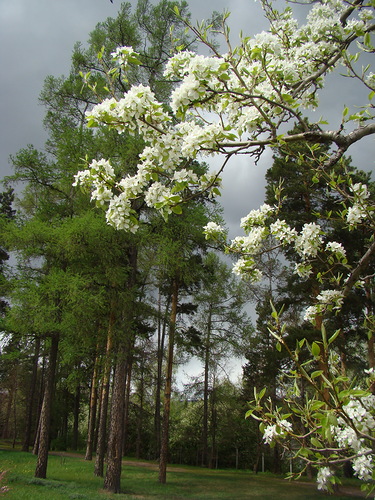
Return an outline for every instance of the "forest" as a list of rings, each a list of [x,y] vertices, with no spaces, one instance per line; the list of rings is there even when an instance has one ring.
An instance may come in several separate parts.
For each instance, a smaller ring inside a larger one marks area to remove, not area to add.
[[[167,483],[167,463],[214,468],[248,469],[316,478],[319,489],[331,491],[343,476],[357,476],[370,492],[374,487],[373,454],[375,439],[374,265],[375,189],[369,165],[355,165],[348,150],[375,133],[373,118],[375,78],[368,63],[373,56],[374,4],[372,0],[350,2],[326,0],[312,6],[305,25],[297,28],[290,7],[280,13],[266,0],[261,1],[271,29],[252,38],[242,37],[239,47],[232,47],[226,14],[213,12],[210,20],[194,25],[186,2],[138,0],[137,6],[122,2],[116,17],[106,19],[94,28],[86,44],[75,43],[68,77],[47,75],[38,100],[45,110],[44,126],[49,136],[42,151],[29,144],[10,157],[13,173],[3,179],[0,197],[0,439],[37,456],[35,478],[48,478],[48,451],[80,451],[93,465],[93,474],[104,478],[104,490],[120,493],[122,456],[158,462],[160,483]],[[242,234],[230,240],[220,197],[222,171],[242,154],[255,166],[267,148],[272,152],[265,178],[264,204],[240,219]],[[316,120],[309,110],[319,108],[319,93],[327,73],[345,71],[357,89],[362,103],[355,112],[342,105],[339,129],[332,131],[323,119]],[[194,360],[197,374],[181,381],[183,366]],[[241,377],[234,381],[228,368],[234,361],[242,366]],[[213,172],[209,157],[216,155],[224,159],[218,172]]]

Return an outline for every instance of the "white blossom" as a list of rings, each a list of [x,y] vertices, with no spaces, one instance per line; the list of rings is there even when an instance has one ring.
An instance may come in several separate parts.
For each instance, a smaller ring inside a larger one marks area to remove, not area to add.
[[[329,481],[333,474],[330,468],[328,467],[322,467],[318,470],[317,479],[317,487],[319,490],[328,491],[328,485]]]
[[[362,206],[360,204],[356,203],[351,207],[349,207],[347,212],[346,219],[349,225],[349,226],[354,227],[364,219],[366,218],[366,213]]]
[[[245,231],[249,231],[253,225],[263,225],[265,222],[268,216],[274,212],[276,208],[271,206],[267,204],[263,204],[259,209],[253,210],[250,211],[247,216],[241,218],[240,227],[244,229]]]
[[[345,258],[346,256],[346,251],[341,243],[335,242],[328,242],[326,245],[326,250],[331,252],[335,254],[340,258]]]
[[[372,455],[368,454],[361,454],[352,461],[352,465],[354,473],[360,480],[368,481],[372,479],[373,469],[373,459]],[[362,450],[366,453],[371,452],[371,448],[366,450]]]
[[[262,278],[262,272],[256,268],[254,261],[251,259],[239,258],[232,268],[232,272],[240,277],[245,278],[254,283],[259,282]]]
[[[323,240],[321,234],[321,228],[315,223],[306,223],[303,227],[301,232],[296,239],[295,246],[298,253],[303,257],[315,257],[321,247]]]
[[[289,226],[284,220],[279,220],[279,219],[270,225],[270,231],[273,236],[278,239],[281,243],[286,245],[290,244],[296,240],[297,236],[297,231]]]
[[[214,222],[210,221],[203,227],[203,231],[206,236],[206,239],[211,238],[209,237],[215,238],[219,236],[220,235],[224,234],[224,228],[218,224]]]
[[[342,292],[338,290],[324,290],[316,297],[318,302],[322,305],[332,305],[333,309],[340,309],[342,305],[344,297]]]
[[[285,437],[287,433],[292,431],[292,424],[288,421],[284,419],[276,422],[275,424],[269,425],[264,429],[263,435],[263,439],[265,443],[270,444],[273,440],[278,438]]]
[[[295,269],[294,270],[297,275],[302,278],[306,278],[310,276],[312,273],[312,268],[311,264],[300,263],[296,263],[295,265]]]

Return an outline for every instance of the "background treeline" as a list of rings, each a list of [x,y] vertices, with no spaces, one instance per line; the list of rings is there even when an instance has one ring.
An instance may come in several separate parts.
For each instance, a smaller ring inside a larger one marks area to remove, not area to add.
[[[140,202],[131,207],[144,221],[137,235],[109,227],[101,206],[93,207],[87,195],[72,187],[75,173],[83,167],[85,160],[110,157],[118,178],[134,171],[142,145],[138,136],[120,135],[103,128],[86,129],[85,112],[107,95],[105,71],[109,66],[110,55],[118,45],[132,46],[141,56],[142,64],[129,75],[129,87],[119,78],[114,93],[119,96],[135,83],[149,84],[160,101],[165,101],[174,83],[164,80],[163,68],[177,38],[179,45],[192,50],[198,42],[187,35],[182,24],[174,17],[171,3],[163,0],[156,5],[140,0],[133,12],[129,4],[122,4],[116,19],[109,18],[92,31],[87,46],[75,44],[70,73],[67,77],[47,76],[39,100],[46,110],[44,125],[49,135],[43,152],[28,145],[11,158],[15,174],[6,179],[0,198],[1,219],[0,278],[1,293],[0,436],[38,454],[37,477],[46,477],[48,450],[84,450],[86,459],[95,461],[95,474],[102,475],[107,462],[107,487],[116,490],[119,476],[118,460],[124,455],[161,461],[160,481],[165,482],[165,462],[217,467],[264,468],[278,472],[289,468],[289,457],[264,445],[256,421],[243,419],[254,389],[266,388],[275,405],[281,405],[289,386],[282,373],[292,366],[285,353],[278,351],[268,328],[272,302],[279,309],[283,303],[291,344],[301,337],[318,338],[321,332],[303,324],[301,312],[309,302],[314,282],[297,282],[292,272],[296,258],[290,251],[283,254],[277,248],[262,261],[264,279],[260,287],[237,282],[218,250],[208,246],[201,229],[210,220],[222,221],[220,205],[202,196],[186,205],[182,214],[172,214],[167,223]],[[301,160],[304,145],[296,144],[275,154],[274,163],[267,173],[266,201],[272,203],[281,177],[284,181],[284,216],[288,223],[301,226],[340,202],[311,178],[312,169]],[[337,355],[343,372],[356,374],[363,368],[375,366],[373,338],[364,335],[363,322],[373,309],[373,291],[369,283],[367,296],[354,290],[341,325],[332,317],[332,332],[340,327],[342,340]],[[201,363],[201,373],[176,391],[173,381],[177,368],[194,357]],[[245,359],[242,380],[235,383],[226,375],[225,366],[231,358]],[[351,253],[360,255],[367,241],[358,231],[348,243]],[[370,176],[351,167],[349,158],[344,168],[367,183]],[[257,319],[254,328],[246,312],[250,303],[255,304]],[[187,3],[179,2],[180,13],[188,15]],[[91,86],[83,86],[81,74],[86,74]],[[195,168],[202,172],[209,166],[196,162]],[[329,230],[342,234],[339,222]],[[212,23],[220,18],[214,13]]]

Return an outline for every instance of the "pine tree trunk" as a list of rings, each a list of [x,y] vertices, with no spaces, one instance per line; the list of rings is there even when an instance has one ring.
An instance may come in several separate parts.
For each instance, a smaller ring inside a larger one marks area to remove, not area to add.
[[[136,459],[140,459],[142,455],[142,441],[143,419],[143,412],[144,390],[144,360],[142,360],[140,370],[140,379],[139,392],[138,390],[139,396],[139,403],[137,419],[136,428]]]
[[[131,389],[132,372],[133,360],[133,355],[132,350],[134,346],[134,342],[131,343],[132,347],[128,351],[126,369],[125,399],[124,404],[124,412],[123,435],[123,444],[122,446],[124,457],[129,450],[128,440],[129,418],[130,399]]]
[[[125,396],[127,369],[131,364],[135,339],[133,324],[133,306],[134,302],[133,289],[136,283],[137,265],[137,248],[131,245],[127,250],[127,254],[130,272],[127,285],[128,300],[123,312],[123,324],[126,328],[124,337],[118,344],[111,405],[111,414],[108,443],[107,469],[104,482],[104,489],[114,493],[120,493],[121,483],[121,472],[123,445],[123,439],[125,407]]]
[[[5,421],[2,434],[2,439],[8,439],[11,434],[11,428],[10,424],[13,406],[16,404],[16,396],[18,379],[18,361],[13,367],[11,371],[11,376],[10,385],[9,389],[8,394],[7,408],[5,414]]]
[[[30,446],[32,429],[33,417],[33,411],[37,380],[37,375],[38,363],[40,348],[40,337],[36,337],[35,342],[35,348],[32,365],[32,371],[30,383],[29,393],[27,399],[25,421],[26,422],[24,439],[22,447],[22,451],[28,452]]]
[[[212,316],[212,307],[210,303],[209,307],[209,311],[207,323],[207,329],[204,350],[205,348],[204,379],[204,385],[203,408],[203,419],[202,442],[202,459],[201,466],[208,466],[208,413],[209,391],[209,373],[210,351],[211,334]]]
[[[169,440],[169,425],[171,400],[172,384],[173,360],[174,346],[174,340],[176,327],[177,309],[179,285],[176,277],[173,282],[172,300],[171,309],[169,333],[168,358],[167,363],[165,387],[164,400],[164,407],[162,427],[162,431],[161,448],[159,466],[159,482],[166,484],[166,476],[168,456]]]
[[[74,409],[73,414],[74,412],[73,430],[72,445],[72,449],[76,451],[78,449],[79,433],[79,424],[80,404],[80,400],[81,394],[80,385],[78,384],[76,388],[76,391],[74,399]]]
[[[112,331],[115,319],[114,312],[114,303],[112,306],[109,324],[107,339],[106,352],[104,366],[104,371],[101,384],[101,395],[100,410],[98,426],[98,434],[96,454],[94,473],[96,476],[103,477],[104,473],[104,459],[106,448],[106,436],[107,420],[110,376],[112,363],[112,359],[113,331]]]
[[[126,385],[126,369],[127,367],[125,349],[123,345],[119,350],[114,376],[114,381],[112,397],[111,410],[107,458],[107,468],[104,483],[104,488],[110,492],[115,493],[120,493],[121,479],[122,446],[123,442],[124,403],[124,397]]]
[[[50,421],[52,402],[54,383],[56,369],[59,340],[59,336],[56,334],[51,336],[51,344],[47,377],[45,385],[44,395],[40,419],[40,429],[38,453],[37,463],[35,471],[35,477],[40,478],[46,478],[48,458],[49,442]]]
[[[43,358],[41,374],[40,388],[39,392],[40,396],[38,401],[37,418],[37,424],[34,441],[33,449],[32,452],[34,456],[38,454],[40,434],[41,415],[42,413],[43,398],[45,389],[46,367],[47,362],[46,360],[46,356],[44,353]]]
[[[89,413],[88,430],[86,446],[85,460],[90,461],[92,460],[96,418],[97,409],[98,391],[98,383],[99,361],[99,357],[96,355],[95,359],[92,378],[90,394]]]
[[[159,304],[158,309],[159,313],[158,326],[158,339],[157,362],[157,376],[155,394],[155,404],[154,425],[155,433],[156,451],[156,456],[160,456],[161,444],[161,399],[162,377],[163,360],[164,354],[165,338],[167,321],[165,317],[164,318],[163,324],[161,324],[161,295],[159,289]],[[166,311],[168,310],[169,302],[166,307]]]

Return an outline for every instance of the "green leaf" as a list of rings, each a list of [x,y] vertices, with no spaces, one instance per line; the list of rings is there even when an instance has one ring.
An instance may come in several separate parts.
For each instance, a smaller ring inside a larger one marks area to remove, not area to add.
[[[334,342],[336,338],[337,338],[341,331],[339,328],[329,339],[328,341],[328,345],[329,345],[333,342]]]
[[[314,437],[311,438],[311,443],[314,447],[318,448],[322,448],[323,447],[320,441]]]
[[[182,207],[180,205],[176,205],[176,206],[171,207],[172,212],[178,215],[182,214]]]
[[[318,357],[320,355],[320,351],[321,351],[320,347],[317,342],[313,342],[311,347],[311,351],[314,356],[314,357]]]
[[[275,348],[276,346],[276,350],[279,352],[281,352],[282,348],[281,344],[279,343],[281,342],[277,342]]]

